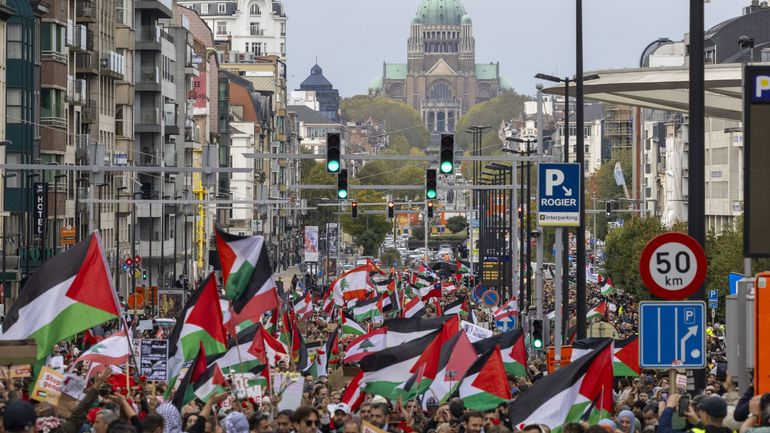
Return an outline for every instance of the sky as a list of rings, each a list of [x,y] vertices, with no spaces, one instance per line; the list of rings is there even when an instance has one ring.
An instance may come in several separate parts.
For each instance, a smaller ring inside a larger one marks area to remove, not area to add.
[[[287,32],[287,47],[289,86],[295,90],[309,74],[310,69],[317,60],[325,75],[345,97],[367,93],[369,83],[382,72],[382,62],[406,63],[409,24],[421,0],[284,0],[289,18]],[[510,80],[518,93],[533,95],[537,81],[532,77],[537,73],[571,77],[575,70],[575,5],[571,0],[463,0],[466,9],[473,19],[477,63],[499,62],[502,74]],[[584,70],[636,68],[643,50],[651,42],[662,37],[680,41],[689,28],[688,0],[584,0]],[[722,21],[739,15],[750,0],[711,0],[705,4],[706,29]]]

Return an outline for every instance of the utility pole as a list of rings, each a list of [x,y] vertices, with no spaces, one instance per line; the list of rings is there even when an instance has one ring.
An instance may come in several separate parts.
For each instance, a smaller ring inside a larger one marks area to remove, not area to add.
[[[536,312],[536,316],[539,320],[543,318],[543,289],[544,277],[543,272],[544,234],[543,230],[539,230],[537,240],[537,253],[536,284],[536,294],[535,298]],[[537,92],[537,115],[536,119],[537,125],[537,153],[538,157],[543,157],[543,105],[542,90],[544,86],[540,83],[536,84]]]

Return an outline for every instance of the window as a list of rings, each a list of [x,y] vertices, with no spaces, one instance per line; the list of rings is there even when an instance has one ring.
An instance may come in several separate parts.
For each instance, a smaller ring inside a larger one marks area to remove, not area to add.
[[[280,32],[281,36],[285,36],[286,34],[286,23],[284,22],[281,23]]]
[[[22,42],[23,38],[22,33],[22,24],[12,23],[14,24],[9,23],[7,26],[7,59],[22,59]]]
[[[282,56],[285,56],[286,52],[285,51],[285,43],[281,43],[280,46],[280,51]]]
[[[431,87],[430,92],[430,99],[448,99],[452,98],[453,94],[452,95],[452,90],[446,82],[442,81],[436,83]]]
[[[43,22],[41,25],[41,50],[44,52],[51,52],[64,53],[64,44],[66,36],[66,28],[49,22]]]
[[[258,35],[261,35],[260,28],[260,23],[258,22],[251,22],[250,25],[250,35],[254,36]]]
[[[576,136],[576,125],[574,124],[570,124],[569,127],[569,136]]]
[[[226,35],[227,33],[227,23],[225,22],[217,22],[217,35]]]
[[[208,14],[209,12],[209,4],[201,4],[201,14]]]
[[[250,5],[250,15],[254,16],[258,16],[262,14],[261,13],[259,6],[255,3],[254,3]]]
[[[489,85],[484,84],[480,86],[479,91],[479,97],[482,98],[489,98],[491,94],[491,90]]]
[[[23,104],[22,97],[22,90],[17,88],[7,88],[7,104],[6,113],[7,123],[22,123],[22,108]]]
[[[226,4],[224,3],[218,3],[217,8],[217,10],[219,14],[223,14],[226,13]]]
[[[591,125],[585,125],[584,128],[584,137],[588,138],[589,137],[591,136]]]

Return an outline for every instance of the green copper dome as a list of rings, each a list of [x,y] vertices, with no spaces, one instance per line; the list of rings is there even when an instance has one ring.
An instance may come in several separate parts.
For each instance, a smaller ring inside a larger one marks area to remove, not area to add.
[[[429,25],[460,25],[466,12],[461,0],[422,0],[417,11],[417,15],[421,17],[422,24]]]

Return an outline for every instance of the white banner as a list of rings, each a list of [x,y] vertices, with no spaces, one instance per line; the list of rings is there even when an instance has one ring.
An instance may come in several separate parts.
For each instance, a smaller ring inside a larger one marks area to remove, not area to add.
[[[318,226],[306,226],[304,234],[304,246],[305,262],[319,262],[319,257]]]

